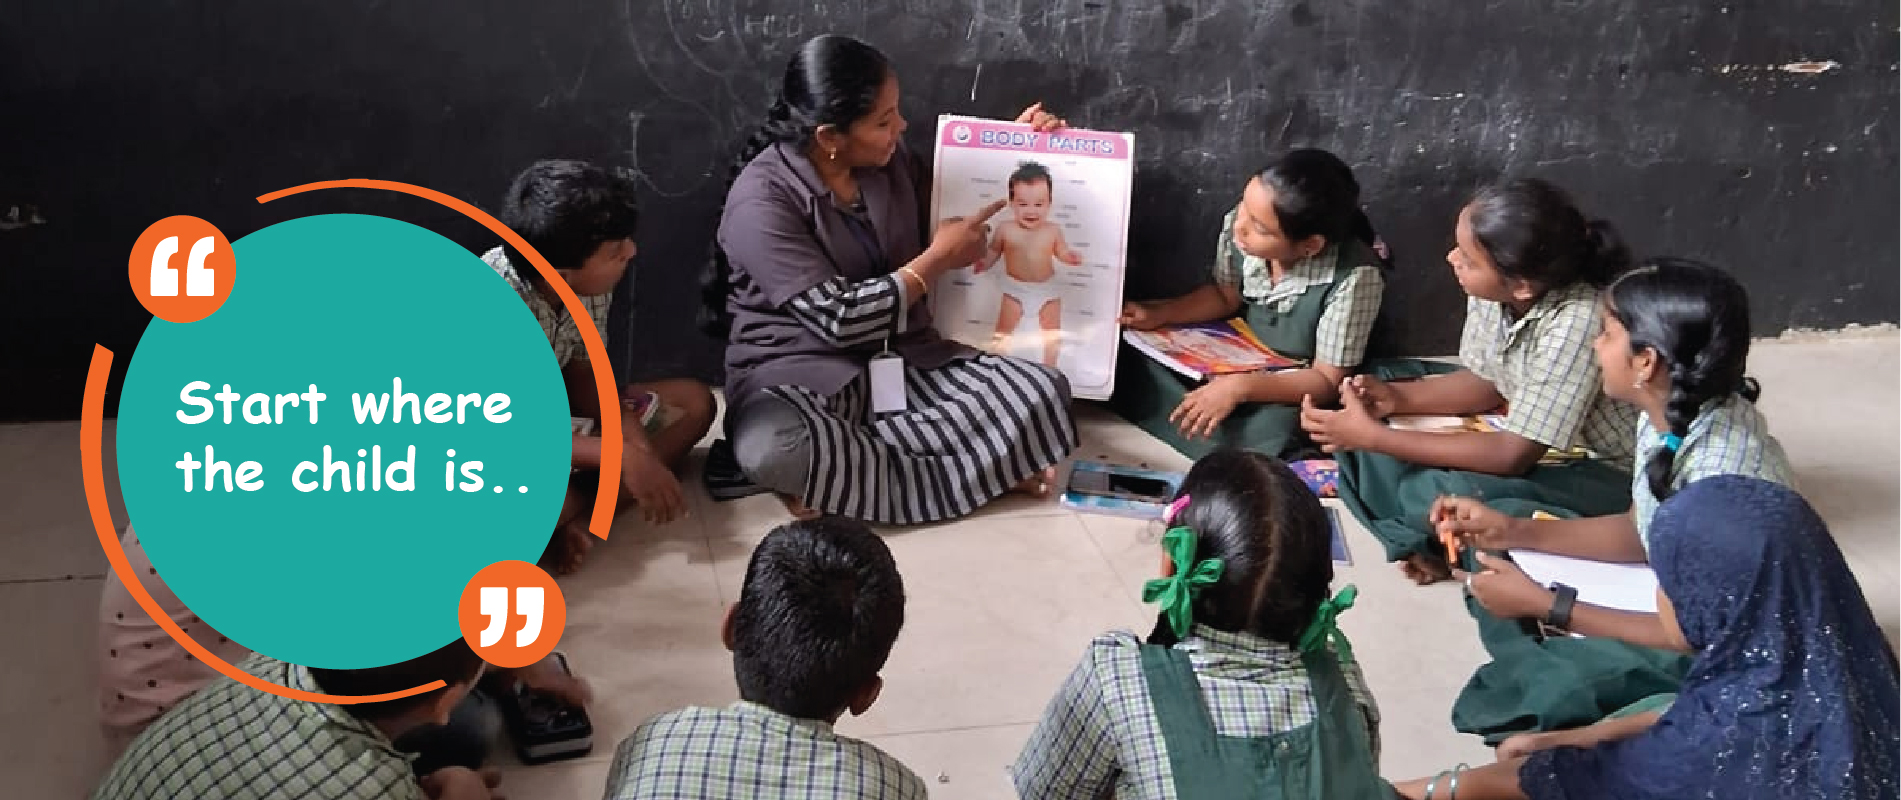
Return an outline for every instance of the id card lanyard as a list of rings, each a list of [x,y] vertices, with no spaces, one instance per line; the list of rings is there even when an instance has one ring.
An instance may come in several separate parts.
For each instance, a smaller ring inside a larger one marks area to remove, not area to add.
[[[904,378],[904,358],[891,348],[891,339],[888,335],[884,341],[883,349],[868,362],[872,412],[878,414],[900,412],[908,410],[908,400]],[[864,251],[877,272],[884,273],[889,264],[889,259],[877,240],[875,231],[866,220],[855,214],[846,214],[846,226]],[[815,223],[810,231],[816,240],[817,232]],[[781,147],[779,154],[781,159],[788,158]],[[807,189],[817,193],[808,183]],[[832,259],[836,271],[837,262]],[[906,313],[901,308],[898,313]],[[831,259],[829,251],[826,258]]]

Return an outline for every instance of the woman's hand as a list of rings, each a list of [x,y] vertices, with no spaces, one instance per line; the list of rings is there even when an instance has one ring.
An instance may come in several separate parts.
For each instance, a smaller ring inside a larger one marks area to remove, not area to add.
[[[1234,410],[1245,398],[1242,376],[1217,376],[1207,384],[1189,393],[1171,414],[1170,421],[1178,426],[1183,435],[1189,438],[1205,438],[1211,436],[1216,428],[1230,416]]]
[[[1502,619],[1544,618],[1552,607],[1555,597],[1553,592],[1537,584],[1515,564],[1505,559],[1494,557],[1483,551],[1474,553],[1482,571],[1470,575],[1467,583],[1473,596],[1488,612]]]
[[[1350,381],[1345,381],[1341,388],[1342,409],[1337,411],[1322,410],[1314,406],[1309,395],[1302,398],[1301,425],[1310,437],[1328,453],[1369,449],[1386,426],[1369,412],[1360,396],[1354,392]]]
[[[1125,301],[1118,321],[1123,326],[1130,329],[1141,331],[1147,331],[1154,330],[1166,324],[1159,308],[1146,304]]]
[[[990,230],[988,221],[1007,204],[1007,199],[999,199],[981,208],[975,215],[968,217],[955,217],[944,220],[934,233],[929,249],[938,256],[942,264],[959,266],[978,263],[984,256],[988,245]]]
[[[1058,130],[1067,127],[1067,121],[1044,110],[1041,102],[1037,102],[1024,110],[1016,119],[1017,123],[1029,124],[1039,132],[1048,132]]]
[[[1391,416],[1396,411],[1398,395],[1392,386],[1379,378],[1368,375],[1358,375],[1351,378],[1343,388],[1342,395],[1350,392],[1359,397],[1369,414],[1377,419],[1383,420]]]

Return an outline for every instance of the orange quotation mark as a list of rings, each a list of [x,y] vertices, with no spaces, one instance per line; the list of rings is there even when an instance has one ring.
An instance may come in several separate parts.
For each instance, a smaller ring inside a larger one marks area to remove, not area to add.
[[[565,628],[566,614],[565,601],[559,587],[550,575],[537,566],[521,561],[511,560],[494,563],[479,571],[465,587],[458,608],[459,625],[466,641],[486,662],[503,668],[519,668],[535,664],[549,655],[558,643]]]
[[[180,325],[201,320],[216,312],[230,296],[235,283],[235,259],[228,238],[210,222],[182,214],[160,220],[148,228],[135,243],[129,261],[129,282],[141,305],[158,318]],[[550,576],[533,565],[510,560],[485,567],[465,588],[458,619],[466,639],[486,661],[504,667],[528,666],[550,654],[565,628],[565,600]],[[342,696],[298,690],[265,681],[217,657],[190,637],[165,613],[134,573],[119,540],[105,495],[102,461],[103,406],[114,353],[96,343],[82,398],[80,456],[88,509],[105,556],[136,601],[166,633],[200,661],[224,675],[262,692],[304,701],[340,704],[384,702],[425,693],[447,686],[440,680],[382,695]],[[259,203],[320,189],[349,188],[395,191],[431,200],[473,219],[515,247],[553,287],[572,316],[585,318],[586,308],[546,260],[522,238],[491,215],[462,200],[434,190],[400,182],[358,179],[310,183],[258,196]],[[602,416],[602,457],[595,506],[588,530],[606,540],[618,491],[622,441],[620,414]],[[577,326],[593,368],[600,406],[610,408],[619,402],[604,343],[594,326]],[[539,613],[509,637],[508,611],[526,612],[532,605]],[[484,601],[503,619],[485,624]],[[485,630],[500,625],[491,645],[482,645]],[[466,607],[475,602],[474,629]],[[480,591],[485,587],[507,590],[499,594]]]
[[[235,259],[229,242],[222,232],[209,222],[195,217],[181,215],[165,218],[148,227],[134,245],[129,261],[130,284],[140,303],[153,315],[168,322],[182,324],[203,320],[219,309],[229,297],[233,288]]]

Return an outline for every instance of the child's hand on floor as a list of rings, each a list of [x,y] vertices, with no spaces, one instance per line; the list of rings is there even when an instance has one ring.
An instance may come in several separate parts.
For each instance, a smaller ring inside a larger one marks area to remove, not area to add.
[[[623,454],[620,479],[623,487],[638,506],[645,519],[652,524],[668,524],[686,513],[685,501],[676,476],[650,450],[628,447]]]
[[[433,800],[502,800],[502,796],[496,789],[501,783],[501,773],[495,768],[485,768],[478,772],[465,767],[455,766],[437,770],[422,778],[420,785],[426,795]]]
[[[1543,618],[1550,610],[1555,599],[1554,593],[1535,582],[1513,562],[1478,551],[1474,555],[1481,568],[1479,572],[1470,574],[1467,581],[1472,595],[1488,612],[1502,619]]]

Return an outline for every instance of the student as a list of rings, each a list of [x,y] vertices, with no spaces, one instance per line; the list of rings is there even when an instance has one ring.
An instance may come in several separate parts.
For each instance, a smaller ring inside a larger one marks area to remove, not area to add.
[[[878,698],[884,685],[880,673],[903,624],[905,598],[902,580],[886,544],[862,524],[833,516],[789,523],[770,532],[752,553],[738,603],[729,610],[721,633],[733,659],[741,701],[724,708],[691,708],[663,714],[641,725],[619,745],[609,773],[607,799],[684,798],[707,800],[794,797],[805,799],[904,800],[927,797],[924,783],[915,773],[871,744],[838,735],[833,727],[846,712],[862,716]]]
[[[221,677],[217,670],[195,657],[148,615],[115,571],[109,571],[102,587],[97,651],[99,717],[108,755],[116,759],[136,736],[164,714]],[[471,697],[456,706],[447,726],[414,733],[404,743],[404,750],[419,753],[414,766],[424,774],[444,765],[482,766],[499,719],[493,708],[479,697]],[[214,630],[180,601],[150,561],[135,530],[128,526],[120,541],[134,575],[159,607],[184,633],[225,663],[238,664],[253,654],[249,649]],[[558,667],[552,657],[521,669],[489,669],[484,688],[494,692],[512,691],[515,685],[585,708],[592,696],[586,683]]]
[[[346,695],[385,694],[440,679],[447,688],[383,703],[346,705],[306,702],[260,691],[225,677],[196,692],[150,726],[112,767],[94,793],[94,800],[155,800],[185,797],[219,798],[223,800],[367,800],[488,800],[500,774],[461,767],[442,768],[418,779],[405,753],[395,743],[420,730],[443,724],[482,674],[483,663],[461,638],[433,652],[392,666],[355,670],[310,669],[253,654],[240,667],[269,682],[304,691]]]
[[[1288,787],[1305,786],[1295,797],[1386,798],[1387,786],[1377,778],[1379,712],[1334,618],[1353,603],[1352,586],[1330,599],[1332,527],[1319,501],[1281,461],[1259,453],[1223,449],[1198,461],[1186,476],[1163,535],[1163,577],[1148,582],[1143,597],[1162,606],[1155,629],[1146,640],[1118,631],[1097,638],[1057,694],[1012,769],[1016,790],[1026,799],[1119,797],[1125,800],[1279,797]]]
[[[1424,584],[1451,577],[1444,554],[1428,544],[1434,530],[1428,516],[1441,496],[1482,497],[1504,511],[1524,516],[1539,509],[1560,517],[1610,515],[1629,508],[1629,463],[1637,409],[1603,394],[1591,344],[1599,329],[1599,290],[1630,265],[1630,255],[1607,222],[1587,220],[1565,193],[1549,183],[1530,178],[1484,188],[1458,217],[1455,248],[1446,256],[1469,299],[1459,355],[1464,369],[1409,382],[1388,382],[1367,374],[1351,379],[1338,412],[1303,406],[1302,425],[1315,441],[1338,458],[1340,498],[1414,580]],[[1394,414],[1463,415],[1490,411],[1508,405],[1501,430],[1493,432],[1420,432],[1389,427],[1380,421]],[[1541,465],[1549,454],[1582,446],[1593,457]]]
[[[1342,381],[1360,365],[1384,294],[1382,245],[1359,205],[1360,188],[1350,168],[1336,156],[1320,149],[1294,150],[1271,163],[1248,181],[1238,205],[1225,219],[1216,247],[1212,282],[1184,296],[1159,303],[1125,303],[1120,323],[1138,331],[1171,325],[1217,321],[1240,315],[1262,342],[1283,355],[1311,362],[1306,369],[1216,377],[1197,389],[1173,371],[1128,347],[1118,360],[1117,388],[1111,404],[1117,413],[1191,458],[1199,458],[1219,447],[1241,447],[1285,458],[1301,444],[1297,404],[1306,396],[1324,404],[1331,401]]]
[[[1667,712],[1642,714],[1576,731],[1510,739],[1498,764],[1454,770],[1397,785],[1400,794],[1414,800],[1580,800],[1616,797],[1630,800],[1832,798],[1891,800],[1897,797],[1896,751],[1900,744],[1896,659],[1824,522],[1796,492],[1776,483],[1732,474],[1695,481],[1662,502],[1651,529],[1651,559],[1660,582],[1659,605],[1666,628],[1695,659],[1678,700]]]
[[[504,198],[498,218],[548,261],[586,307],[603,343],[608,340],[607,322],[612,293],[636,252],[634,238],[638,214],[632,182],[591,164],[567,159],[535,162],[517,177]],[[650,523],[665,524],[687,512],[675,471],[684,468],[686,456],[711,426],[715,405],[708,387],[687,378],[624,386],[621,502],[633,501]],[[565,380],[573,416],[594,419],[598,433],[601,410],[592,366],[576,324],[554,289],[514,246],[504,243],[482,257],[526,302],[549,339]],[[602,447],[597,434],[574,436],[573,462],[576,472],[542,564],[558,575],[578,569],[595,538],[587,531]],[[649,415],[646,404],[658,404]]]
[[[1570,520],[1539,521],[1509,517],[1472,498],[1446,498],[1435,509],[1440,531],[1457,536],[1478,550],[1528,549],[1607,562],[1644,562],[1648,559],[1649,528],[1658,504],[1686,485],[1715,475],[1744,475],[1792,486],[1793,469],[1754,403],[1761,390],[1745,373],[1750,340],[1748,297],[1742,286],[1723,270],[1694,261],[1664,257],[1620,277],[1604,294],[1596,354],[1603,371],[1605,394],[1642,409],[1637,435],[1637,462],[1644,466],[1632,480],[1633,507],[1623,514]],[[1511,563],[1479,553],[1485,571],[1468,578],[1474,598],[1495,616],[1508,619],[1546,617],[1552,608],[1553,592],[1533,582]],[[1589,636],[1608,637],[1666,650],[1671,641],[1658,615],[1616,611],[1578,602],[1569,613],[1570,630]]]

